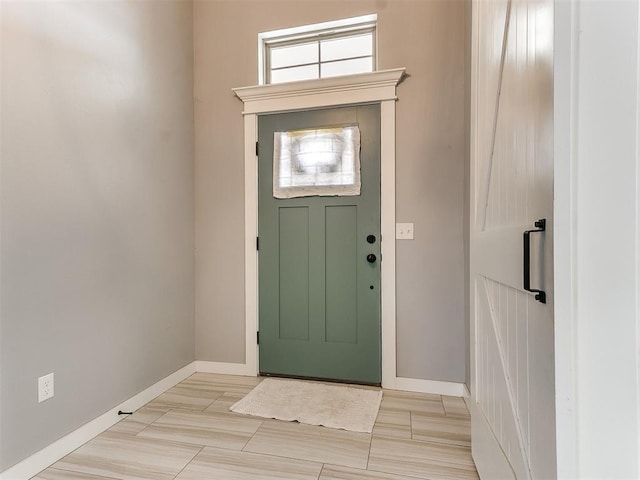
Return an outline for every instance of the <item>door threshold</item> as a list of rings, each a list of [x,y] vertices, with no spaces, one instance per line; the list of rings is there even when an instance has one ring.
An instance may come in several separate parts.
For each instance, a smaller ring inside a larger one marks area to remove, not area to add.
[[[283,378],[300,380],[321,382],[328,383],[332,383],[345,384],[366,386],[375,387],[381,387],[381,383],[372,383],[356,381],[326,378],[314,377],[297,376],[293,375],[281,374],[270,373],[264,372],[260,372],[258,376],[263,377]]]

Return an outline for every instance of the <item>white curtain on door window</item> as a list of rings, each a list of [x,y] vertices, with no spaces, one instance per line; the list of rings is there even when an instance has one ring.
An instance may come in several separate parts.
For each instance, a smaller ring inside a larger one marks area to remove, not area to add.
[[[309,196],[351,196],[360,195],[361,182],[360,175],[360,132],[358,126],[316,129],[281,132],[274,132],[273,183],[273,194],[275,198],[289,198]]]

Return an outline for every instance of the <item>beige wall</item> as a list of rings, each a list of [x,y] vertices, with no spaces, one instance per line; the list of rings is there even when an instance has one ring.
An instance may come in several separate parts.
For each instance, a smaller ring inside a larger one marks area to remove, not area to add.
[[[192,6],[190,2],[62,2],[1,2],[1,147],[0,356],[0,472],[193,361],[194,357],[193,266],[193,103]],[[37,378],[51,372],[55,374],[55,397],[37,404]]]
[[[196,359],[240,363],[244,361],[244,325],[243,218],[244,206],[241,102],[234,98],[230,88],[257,84],[257,33],[265,31],[371,13],[378,13],[379,69],[406,67],[410,76],[398,88],[397,121],[397,222],[415,222],[415,240],[397,242],[397,344],[398,376],[458,382],[465,381],[465,352],[463,218],[465,145],[464,102],[465,32],[464,3],[460,0],[361,0],[355,1],[309,0],[299,1],[219,0],[194,2],[196,149]]]

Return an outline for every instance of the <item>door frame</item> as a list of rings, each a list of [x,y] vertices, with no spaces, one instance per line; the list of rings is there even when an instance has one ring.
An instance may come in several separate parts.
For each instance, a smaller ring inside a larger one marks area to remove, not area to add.
[[[256,335],[258,327],[258,253],[256,249],[256,239],[258,232],[258,170],[256,150],[258,127],[258,115],[366,104],[380,104],[381,136],[380,140],[381,184],[381,322],[382,387],[396,389],[396,293],[395,202],[395,118],[396,88],[405,74],[405,67],[383,71],[338,77],[287,83],[234,88],[233,92],[244,104],[244,150],[245,228],[244,264],[245,278],[245,359],[244,374],[257,375],[259,371]]]
[[[636,2],[555,1],[554,37],[554,219],[554,242],[556,415],[558,478],[638,478],[640,471],[639,455],[640,437],[640,363],[637,352],[640,345],[640,94],[640,8]],[[618,400],[614,409],[602,409],[613,393]],[[613,166],[603,173],[605,163]],[[602,251],[608,256],[604,263]],[[618,283],[610,282],[613,275]]]

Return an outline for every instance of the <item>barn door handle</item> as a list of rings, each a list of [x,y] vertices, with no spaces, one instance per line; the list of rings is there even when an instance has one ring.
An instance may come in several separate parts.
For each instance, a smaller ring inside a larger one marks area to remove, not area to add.
[[[530,285],[530,233],[544,232],[546,225],[546,219],[540,219],[533,224],[537,229],[528,230],[523,233],[523,243],[524,259],[523,270],[524,290],[535,294],[535,299],[541,303],[546,304],[546,292],[542,290],[532,289]]]

